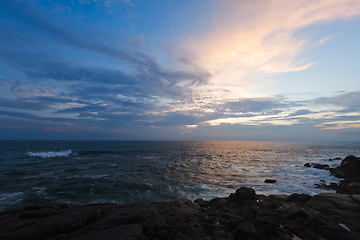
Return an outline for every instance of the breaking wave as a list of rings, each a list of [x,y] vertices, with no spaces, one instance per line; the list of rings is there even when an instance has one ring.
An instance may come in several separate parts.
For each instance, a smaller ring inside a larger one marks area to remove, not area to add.
[[[72,152],[71,150],[66,150],[68,151],[64,151],[54,152],[53,151],[45,152],[28,152],[27,155],[31,157],[49,158],[58,157],[70,156]]]

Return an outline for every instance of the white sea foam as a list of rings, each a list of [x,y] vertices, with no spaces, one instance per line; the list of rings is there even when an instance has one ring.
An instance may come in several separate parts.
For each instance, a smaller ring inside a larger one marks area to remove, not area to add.
[[[27,155],[33,157],[48,158],[59,157],[70,156],[72,152],[71,150],[66,150],[68,151],[63,151],[55,152],[51,151],[47,152],[39,152],[35,153],[31,152],[28,152]]]

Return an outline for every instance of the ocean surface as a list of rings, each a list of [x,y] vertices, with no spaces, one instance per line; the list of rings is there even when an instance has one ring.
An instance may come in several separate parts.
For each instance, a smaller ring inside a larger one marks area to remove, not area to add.
[[[314,184],[337,182],[341,180],[329,175],[329,171],[304,167],[305,162],[324,163],[334,166],[340,164],[341,160],[333,161],[328,160],[338,157],[343,158],[348,155],[360,156],[360,142],[326,143],[276,142],[197,141],[193,142],[162,141],[0,141],[0,210],[36,204],[52,203],[56,202],[76,204],[84,204],[98,202],[129,203],[138,202],[168,201],[183,198],[194,200],[200,197],[207,200],[217,197],[226,197],[240,187],[245,186],[254,188],[258,194],[278,194],[305,193],[312,195],[326,191],[314,188]],[[264,183],[264,179],[277,179],[275,184]]]

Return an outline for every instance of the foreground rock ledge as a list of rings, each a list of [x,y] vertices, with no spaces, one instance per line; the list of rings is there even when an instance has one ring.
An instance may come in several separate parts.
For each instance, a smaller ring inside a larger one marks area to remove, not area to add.
[[[129,204],[125,205],[109,204],[95,204],[80,206],[75,206],[66,204],[38,205],[8,211],[0,212],[0,239],[29,239],[33,240],[42,239],[62,239],[85,240],[93,239],[110,240],[144,239],[159,240],[214,239],[310,239],[360,239],[360,195],[349,195],[333,193],[324,193],[314,196],[303,194],[258,196],[253,189],[242,187],[227,198],[217,198],[210,201],[199,199],[194,202],[184,199],[171,202]]]

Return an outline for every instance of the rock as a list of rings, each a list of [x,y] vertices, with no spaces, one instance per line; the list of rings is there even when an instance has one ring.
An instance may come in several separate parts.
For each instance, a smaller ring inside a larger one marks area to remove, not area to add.
[[[11,233],[0,234],[0,240],[16,240],[18,236],[16,232],[9,232]]]
[[[252,188],[241,187],[227,198],[217,198],[210,201],[198,199],[194,202],[184,199],[168,202],[129,204],[120,205],[114,204],[95,204],[80,206],[67,205],[63,208],[61,204],[47,205],[37,205],[9,211],[0,212],[0,239],[29,239],[40,240],[44,239],[97,240],[107,239],[112,240],[118,239],[133,240],[160,240],[231,239],[294,239],[294,235],[301,239],[360,239],[360,195],[351,195],[332,193],[325,193],[314,196],[303,194],[258,196]]]
[[[263,182],[268,183],[276,183],[277,181],[273,179],[267,179]]]
[[[304,204],[307,206],[313,209],[318,210],[325,210],[323,209],[330,210],[337,209],[337,208],[333,203],[326,199],[326,197],[319,195],[317,195],[312,197]]]
[[[358,160],[360,159],[352,155],[351,155],[349,156],[348,156],[342,161],[341,165],[342,167],[349,166],[354,166],[359,163],[360,160]]]
[[[360,195],[351,195],[352,200],[356,202],[358,204],[360,204]]]
[[[35,218],[44,217],[52,215],[53,215],[57,212],[55,210],[47,208],[43,208],[39,209],[30,211],[26,211],[21,214],[20,214],[19,218]]]
[[[122,225],[112,228],[105,229],[100,231],[96,231],[96,230],[83,233],[81,234],[83,235],[73,238],[70,239],[72,240],[95,240],[99,239],[114,240],[122,239],[123,240],[130,240],[134,239],[134,237],[142,234],[141,225],[139,224],[125,224],[127,225]]]
[[[325,164],[323,164],[315,163],[314,165],[313,163],[313,168],[322,169],[329,168],[329,165]]]
[[[336,190],[337,193],[356,194],[360,194],[360,158],[351,155],[349,156],[348,156],[342,160],[341,165],[335,168],[331,168],[327,169],[331,172],[331,176],[332,175],[339,178],[343,178],[338,185],[334,183],[333,182],[330,186],[326,186],[329,188],[327,189],[332,189]],[[326,187],[324,186],[319,186],[322,187]]]
[[[261,236],[257,230],[252,222],[246,221],[247,222],[242,222],[233,232],[234,237],[237,239],[262,239]]]
[[[250,200],[254,199],[256,195],[254,190],[252,188],[242,187],[238,189],[237,189],[235,193],[234,194],[230,194],[229,199],[235,199],[239,201],[248,200]]]
[[[310,163],[305,163],[304,166],[307,167],[311,167]]]
[[[306,194],[299,194],[295,193],[291,195],[290,195],[287,200],[289,201],[293,201],[294,202],[303,204],[308,201],[311,197],[310,195]]]
[[[268,199],[272,199],[276,201],[285,201],[289,198],[287,197],[289,196],[281,194],[277,194],[275,195],[270,195],[269,194]]]

